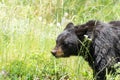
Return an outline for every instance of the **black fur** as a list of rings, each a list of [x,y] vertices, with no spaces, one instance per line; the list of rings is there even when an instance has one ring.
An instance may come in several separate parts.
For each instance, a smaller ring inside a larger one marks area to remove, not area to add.
[[[108,69],[108,72],[113,71],[114,71],[111,66],[118,62],[120,62],[120,21],[112,21],[108,23],[101,22],[96,20],[91,20],[87,22],[87,23],[75,26],[74,27],[73,23],[69,23],[64,30],[58,37],[57,39],[56,46],[52,51],[52,54],[57,57],[67,57],[73,55],[78,55],[83,56],[83,57],[89,64],[92,68],[94,72],[94,77],[98,80],[104,80],[106,79],[105,74],[106,76],[106,69]],[[84,36],[84,35],[88,35],[89,38],[91,38],[91,43],[89,49],[90,54],[85,54],[88,56],[82,55],[83,53],[78,54],[80,49],[82,44],[81,45],[80,40],[82,43],[85,37]],[[64,54],[57,56],[58,48],[60,45],[62,50],[62,51]]]

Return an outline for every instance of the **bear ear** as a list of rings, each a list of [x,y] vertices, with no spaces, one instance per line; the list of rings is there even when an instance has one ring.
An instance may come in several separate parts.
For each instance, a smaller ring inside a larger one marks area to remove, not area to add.
[[[91,20],[87,22],[86,25],[88,26],[92,26],[92,27],[97,25],[100,21],[96,20]]]
[[[77,36],[81,38],[82,37],[86,37],[87,34],[88,38],[92,38],[92,34],[96,25],[98,25],[99,21],[95,20],[91,20],[87,22],[84,24],[80,24],[82,25],[75,26],[75,32]]]
[[[71,22],[67,24],[65,29],[64,30],[70,29],[74,28],[74,24]]]

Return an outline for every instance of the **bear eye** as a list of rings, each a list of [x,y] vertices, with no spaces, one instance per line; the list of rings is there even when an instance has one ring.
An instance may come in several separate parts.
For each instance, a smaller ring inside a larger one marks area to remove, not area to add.
[[[74,45],[71,43],[70,42],[69,47],[72,47]]]
[[[64,46],[68,46],[70,44],[67,42],[63,42],[62,45]]]
[[[73,45],[73,43],[68,42],[64,42],[62,45],[65,47],[72,47]]]

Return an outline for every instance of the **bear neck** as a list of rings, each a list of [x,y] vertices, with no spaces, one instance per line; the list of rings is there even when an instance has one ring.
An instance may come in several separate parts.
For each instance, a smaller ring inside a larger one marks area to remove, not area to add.
[[[80,51],[79,49],[78,55],[83,57],[85,61],[87,61],[92,68],[93,68],[94,58],[93,58],[92,45],[92,41],[91,41],[88,39],[84,38],[84,40],[80,42],[81,44]]]

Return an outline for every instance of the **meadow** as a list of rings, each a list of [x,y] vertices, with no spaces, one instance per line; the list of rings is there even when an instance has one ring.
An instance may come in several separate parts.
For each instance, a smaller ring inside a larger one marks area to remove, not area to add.
[[[0,0],[0,80],[93,80],[92,70],[82,57],[78,57],[72,56],[68,58],[62,58],[56,59],[50,52],[55,45],[55,40],[57,36],[64,28],[68,22],[72,22],[75,24],[81,24],[87,21],[92,19],[99,20],[106,22],[113,20],[120,20],[120,0]],[[114,80],[112,79],[119,80],[120,76],[110,75],[107,74],[107,80]]]

